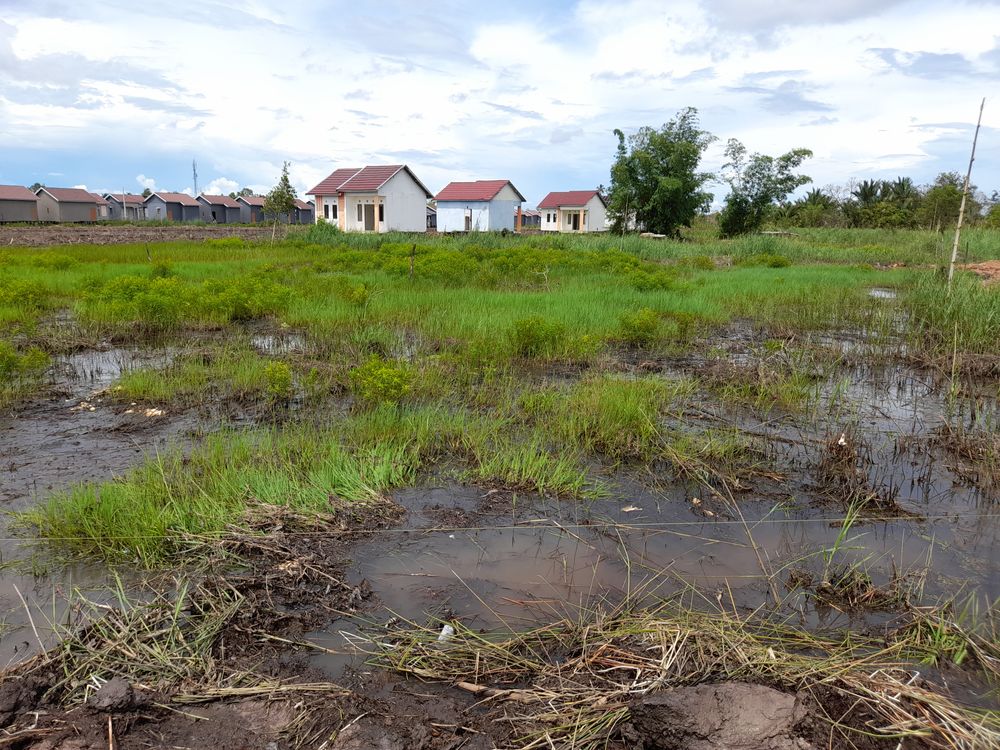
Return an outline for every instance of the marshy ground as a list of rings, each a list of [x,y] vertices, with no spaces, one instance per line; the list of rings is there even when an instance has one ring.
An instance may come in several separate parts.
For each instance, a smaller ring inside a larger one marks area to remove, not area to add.
[[[792,236],[675,243],[627,237],[350,237],[316,226],[272,243],[236,237],[136,245],[8,248],[0,252],[0,497],[4,504],[0,709],[4,747],[649,748],[714,747],[993,747],[1000,737],[996,603],[1000,593],[1000,349],[1000,289],[962,272],[949,294],[937,268],[944,243],[933,233],[812,230]],[[970,264],[1000,256],[1000,233],[983,231],[968,236]],[[714,723],[695,722],[721,704],[734,709]]]

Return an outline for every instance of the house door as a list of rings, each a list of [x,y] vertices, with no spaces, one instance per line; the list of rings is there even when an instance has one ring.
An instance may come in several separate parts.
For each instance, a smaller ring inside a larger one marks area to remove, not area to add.
[[[464,229],[466,232],[470,232],[472,228],[472,211],[468,209],[465,211],[464,224]]]
[[[580,212],[575,212],[572,216],[572,231],[579,231],[580,227]]]
[[[372,204],[364,204],[364,231],[375,231],[375,206]]]

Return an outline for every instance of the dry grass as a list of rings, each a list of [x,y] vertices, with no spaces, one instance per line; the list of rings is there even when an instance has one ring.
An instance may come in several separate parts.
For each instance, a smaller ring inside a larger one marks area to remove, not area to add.
[[[730,679],[761,683],[785,690],[833,696],[855,707],[851,714],[875,717],[875,722],[852,725],[849,717],[830,721],[832,734],[846,741],[859,732],[885,738],[917,738],[934,748],[988,748],[1000,744],[1000,715],[963,706],[916,675],[914,631],[901,630],[889,641],[847,634],[842,638],[829,638],[754,616],[743,618],[721,610],[708,614],[672,606],[644,612],[622,611],[592,615],[586,622],[563,621],[523,633],[484,635],[455,623],[456,634],[441,644],[437,627],[415,627],[369,643],[378,664],[423,679],[448,682],[477,694],[513,727],[516,748],[599,748],[615,738],[616,728],[628,718],[630,703],[660,689]],[[995,676],[1000,652],[996,643],[970,634],[951,622],[949,632],[976,652],[977,665]]]

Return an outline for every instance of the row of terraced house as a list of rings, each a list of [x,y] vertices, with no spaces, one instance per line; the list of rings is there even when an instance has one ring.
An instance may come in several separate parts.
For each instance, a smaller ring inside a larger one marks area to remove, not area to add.
[[[196,197],[183,193],[156,191],[147,196],[124,193],[95,193],[79,188],[40,187],[34,192],[24,187],[0,185],[0,223],[21,222],[44,222],[77,223],[114,220],[225,223],[253,223],[264,222],[264,198],[259,196],[240,196],[235,199],[229,196],[200,194]],[[297,199],[291,216],[281,215],[279,221],[306,224],[315,222],[314,205],[310,202]]]
[[[603,231],[607,228],[606,199],[596,190],[551,191],[533,211],[524,207],[525,198],[509,179],[495,179],[452,182],[433,195],[407,165],[372,165],[363,167],[337,169],[308,192],[309,201],[296,199],[292,216],[280,215],[279,221],[301,224],[325,222],[351,232],[427,232],[520,231],[524,229],[578,233]],[[104,220],[160,221],[252,224],[268,220],[263,211],[264,198],[257,196],[189,195],[184,193],[154,192],[147,196],[119,193],[95,194],[82,189],[40,187],[34,192],[19,186],[0,186],[0,222],[94,222]]]

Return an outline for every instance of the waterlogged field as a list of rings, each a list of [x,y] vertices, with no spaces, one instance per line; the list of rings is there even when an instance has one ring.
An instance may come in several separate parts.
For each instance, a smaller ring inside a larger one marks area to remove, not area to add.
[[[118,721],[117,746],[354,747],[681,748],[747,722],[735,713],[708,729],[681,721],[735,701],[787,707],[767,714],[774,747],[994,747],[1000,740],[996,601],[1000,594],[1000,289],[961,271],[949,293],[940,268],[948,243],[933,233],[817,230],[723,242],[705,237],[678,244],[630,237],[348,236],[317,226],[272,244],[233,238],[184,243],[8,249],[0,251],[0,497],[5,505],[2,654],[9,666],[0,685],[0,722],[24,746],[67,747],[71,736],[105,744]],[[962,261],[1000,258],[1000,232],[978,231],[963,241]],[[674,719],[662,725],[664,694]]]

